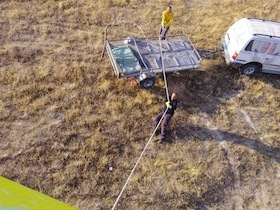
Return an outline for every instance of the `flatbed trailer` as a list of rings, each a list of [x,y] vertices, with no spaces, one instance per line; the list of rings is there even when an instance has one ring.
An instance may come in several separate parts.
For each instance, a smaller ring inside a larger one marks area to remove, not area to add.
[[[179,36],[169,37],[165,41],[158,38],[147,38],[127,37],[126,39],[105,41],[105,46],[109,56],[114,72],[118,78],[136,77],[142,88],[148,88],[154,85],[156,79],[156,75],[165,71],[166,73],[171,72],[180,71],[197,68],[200,66],[202,59],[196,48],[194,46],[190,39],[182,35]]]

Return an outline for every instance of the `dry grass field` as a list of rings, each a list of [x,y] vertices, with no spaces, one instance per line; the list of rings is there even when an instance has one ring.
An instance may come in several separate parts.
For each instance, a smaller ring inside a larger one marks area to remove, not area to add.
[[[142,26],[148,36],[157,36],[162,12],[168,1],[158,0],[151,1],[145,0],[0,0],[0,175],[15,181],[67,203],[81,210],[98,209],[111,209],[131,170],[150,136],[152,119],[162,107],[162,101],[165,95],[164,83],[161,74],[153,88],[144,90],[137,86],[133,87],[127,79],[116,79],[107,54],[102,61],[100,57],[103,47],[103,34],[106,24],[118,21],[132,21]],[[127,187],[116,209],[253,209],[280,209],[280,75],[259,74],[251,78],[240,75],[237,69],[226,66],[220,54],[213,58],[204,60],[200,68],[179,73],[169,74],[167,78],[170,91],[176,91],[179,95],[179,106],[169,126],[168,143],[161,145],[151,143]],[[169,35],[186,34],[198,48],[211,49],[221,49],[220,38],[234,22],[243,17],[252,17],[280,21],[280,0],[171,0],[176,16]],[[140,35],[136,29],[126,27],[110,29],[109,38],[122,38],[132,35]]]

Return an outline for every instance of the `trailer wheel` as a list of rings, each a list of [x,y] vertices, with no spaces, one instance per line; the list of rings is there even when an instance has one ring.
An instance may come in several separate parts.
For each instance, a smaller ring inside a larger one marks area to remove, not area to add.
[[[152,87],[155,83],[156,79],[156,77],[148,77],[144,79],[145,80],[140,81],[140,86],[145,89]]]
[[[260,71],[261,70],[261,66],[256,63],[250,63],[252,64],[247,64],[241,67],[241,73],[247,75],[247,76],[251,76]]]

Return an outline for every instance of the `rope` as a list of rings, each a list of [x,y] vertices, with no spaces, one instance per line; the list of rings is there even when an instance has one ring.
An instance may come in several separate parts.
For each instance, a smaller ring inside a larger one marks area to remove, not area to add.
[[[163,119],[166,114],[166,113],[168,110],[168,108],[166,108],[166,109],[160,120],[157,125],[148,141],[141,154],[132,170],[129,176],[120,193],[115,202],[113,208],[112,206],[112,210],[114,210],[116,207],[125,189],[129,182],[129,181],[131,178],[136,168],[145,152],[150,142],[154,136],[159,126]]]
[[[169,94],[168,89],[166,76],[164,64],[164,55],[162,49],[162,41],[160,36],[159,39],[159,43],[161,56],[162,66],[163,76],[165,85],[166,93],[166,97],[168,101],[170,101],[169,98]]]
[[[136,168],[140,162],[150,142],[154,136],[158,128],[166,114],[168,110],[168,108],[166,108],[161,118],[156,127],[152,133],[140,156],[139,157],[132,170],[124,185],[115,202],[112,208],[112,210],[114,210],[116,207],[123,193],[131,178],[136,169]],[[159,38],[159,42],[161,57],[162,65],[162,69],[164,80],[166,93],[166,97],[168,101],[170,101],[169,96],[167,81],[166,76],[164,65],[164,55],[162,49],[162,44],[160,36]]]

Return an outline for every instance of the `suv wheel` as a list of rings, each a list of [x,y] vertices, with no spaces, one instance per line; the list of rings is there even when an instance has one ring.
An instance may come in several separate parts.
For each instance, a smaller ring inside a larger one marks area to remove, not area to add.
[[[255,73],[260,71],[261,69],[260,65],[253,63],[252,64],[248,64],[241,67],[241,73],[247,75],[247,76],[251,76],[255,74]]]

